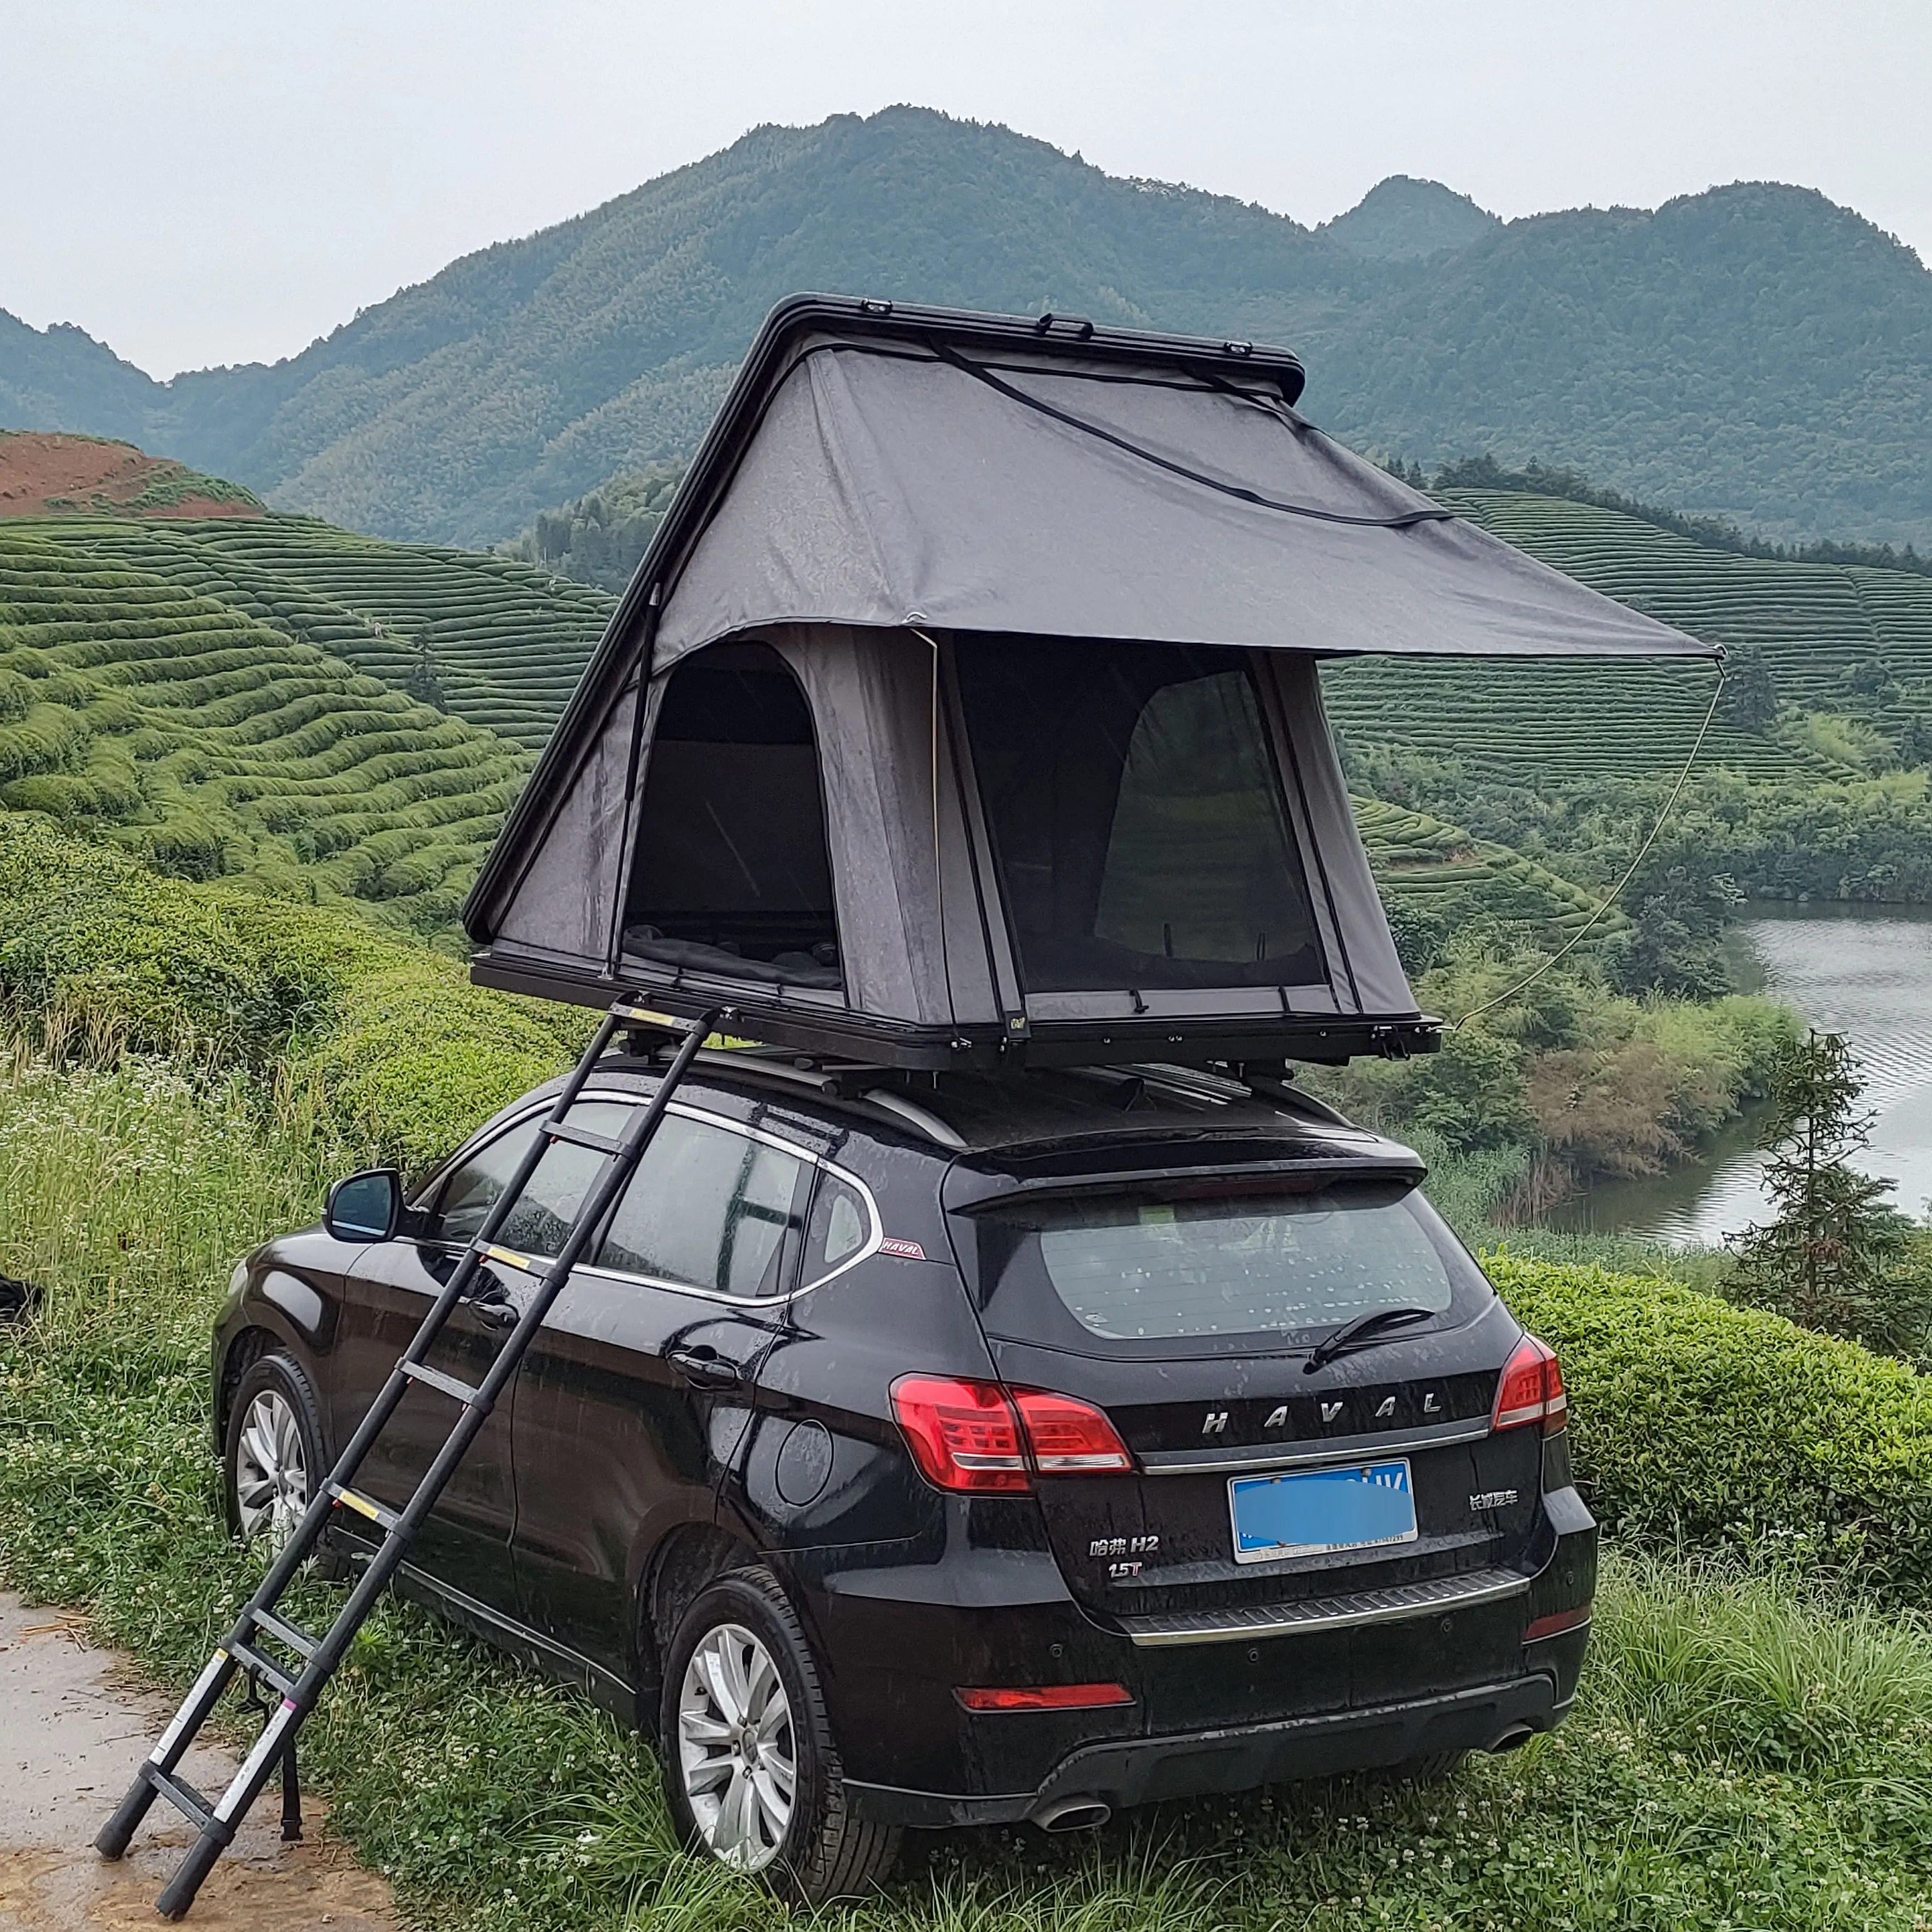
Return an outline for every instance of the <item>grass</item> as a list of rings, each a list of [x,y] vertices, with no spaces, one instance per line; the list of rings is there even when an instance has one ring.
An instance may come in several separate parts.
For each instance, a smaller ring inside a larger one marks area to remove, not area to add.
[[[1158,1808],[1085,1840],[1049,1840],[1028,1829],[919,1840],[891,1892],[848,1918],[856,1932],[1354,1932],[1354,1928],[1922,1928],[1932,1924],[1932,1633],[1816,1582],[1700,1559],[1621,1556],[1606,1565],[1595,1646],[1577,1712],[1562,1732],[1427,1791],[1359,1779]],[[331,1114],[260,1072],[132,1055],[92,1067],[61,1040],[68,1058],[16,1042],[0,1070],[0,1268],[44,1282],[48,1299],[30,1329],[0,1332],[0,1570],[34,1597],[84,1606],[100,1631],[170,1685],[193,1673],[254,1570],[220,1525],[205,1422],[206,1325],[232,1258],[260,1235],[303,1219],[344,1156]],[[525,1674],[405,1604],[388,1601],[370,1622],[304,1738],[309,1773],[332,1796],[333,1828],[393,1880],[412,1921],[493,1932],[649,1925],[656,1932],[777,1927],[783,1912],[755,1888],[674,1852],[648,1753],[578,1696]],[[305,1615],[326,1616],[332,1586],[309,1583]]]

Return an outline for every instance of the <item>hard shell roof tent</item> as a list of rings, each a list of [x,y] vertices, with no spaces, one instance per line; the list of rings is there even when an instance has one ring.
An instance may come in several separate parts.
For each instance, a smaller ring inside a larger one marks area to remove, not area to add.
[[[1304,372],[1292,354],[1260,346],[820,296],[799,296],[770,315],[464,908],[479,982],[588,1004],[627,991],[685,1016],[727,1004],[736,1034],[898,1067],[1314,1059],[1428,1050],[1438,1037],[1405,980],[1355,828],[1316,680],[1320,658],[1351,653],[1710,656],[1710,649],[1530,560],[1335,443],[1295,412]]]

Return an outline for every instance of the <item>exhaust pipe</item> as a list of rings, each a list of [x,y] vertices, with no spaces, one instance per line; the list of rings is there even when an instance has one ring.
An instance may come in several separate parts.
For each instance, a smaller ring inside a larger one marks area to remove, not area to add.
[[[1526,1743],[1534,1734],[1532,1728],[1526,1724],[1517,1724],[1506,1729],[1484,1748],[1490,1754],[1504,1754],[1520,1748]]]
[[[1057,1833],[1097,1828],[1106,1823],[1111,1816],[1111,1806],[1096,1797],[1074,1797],[1058,1802],[1037,1815],[1034,1821],[1045,1831]]]

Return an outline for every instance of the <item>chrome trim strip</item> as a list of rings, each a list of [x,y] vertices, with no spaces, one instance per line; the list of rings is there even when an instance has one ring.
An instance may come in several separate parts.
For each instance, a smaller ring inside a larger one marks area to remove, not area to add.
[[[1482,1439],[1491,1432],[1487,1417],[1450,1424],[1334,1438],[1320,1443],[1258,1446],[1250,1451],[1232,1456],[1190,1450],[1144,1452],[1138,1457],[1143,1472],[1150,1476],[1264,1472],[1269,1470],[1357,1459],[1364,1455],[1394,1454],[1448,1446]]]
[[[1527,1594],[1531,1579],[1518,1573],[1490,1570],[1458,1578],[1312,1600],[1304,1605],[1171,1616],[1123,1617],[1120,1622],[1132,1642],[1138,1647],[1154,1648],[1232,1642],[1304,1632],[1332,1630],[1371,1624],[1425,1617]]]
[[[868,1222],[868,1238],[856,1251],[826,1274],[780,1296],[755,1298],[732,1296],[688,1284],[580,1262],[574,1270],[629,1285],[648,1286],[700,1299],[724,1306],[752,1310],[776,1310],[824,1286],[881,1250],[884,1238],[883,1220],[874,1195],[862,1177],[825,1156],[782,1136],[674,1099],[665,1112],[768,1145],[851,1186],[865,1205]],[[546,1100],[501,1124],[496,1132],[464,1149],[448,1165],[448,1170],[530,1120],[547,1114],[550,1102]],[[578,1096],[578,1105],[590,1100],[638,1106],[646,1104],[650,1096],[630,1090],[586,1088]]]

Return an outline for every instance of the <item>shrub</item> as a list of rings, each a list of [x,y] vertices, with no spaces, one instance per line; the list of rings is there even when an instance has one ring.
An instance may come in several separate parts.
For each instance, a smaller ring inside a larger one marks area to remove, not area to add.
[[[373,933],[351,917],[158,876],[111,850],[65,839],[41,824],[0,817],[0,1007],[31,1030],[86,1039],[100,1051],[191,1054],[216,1067],[278,1068],[291,1084],[316,1089],[316,1103],[363,1156],[416,1167],[446,1151],[476,1124],[574,1056],[588,1029],[588,1016],[471,986],[458,963],[428,949]]]
[[[1932,1581],[1932,1388],[1903,1364],[1762,1312],[1741,1309],[1672,1281],[1516,1260],[1504,1253],[1489,1258],[1488,1270],[1516,1315],[1560,1352],[1569,1391],[1580,1480],[1604,1526],[1628,1539],[1703,1549],[1728,1548],[1839,1570],[1858,1583],[1900,1602],[1922,1603]]]

